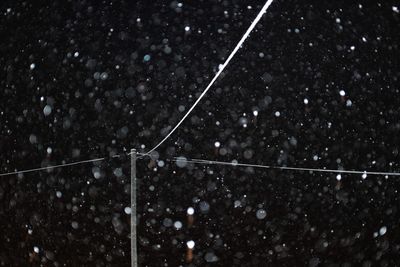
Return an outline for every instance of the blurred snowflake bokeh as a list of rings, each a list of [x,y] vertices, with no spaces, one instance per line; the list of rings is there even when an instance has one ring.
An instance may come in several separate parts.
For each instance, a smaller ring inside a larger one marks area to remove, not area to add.
[[[400,181],[397,177],[272,170],[214,165],[197,165],[184,159],[195,158],[269,165],[371,171],[399,171],[400,111],[400,24],[399,3],[395,1],[280,1],[276,0],[213,87],[184,123],[152,156],[137,160],[139,266],[400,266],[400,241],[398,193]],[[3,1],[0,5],[0,163],[1,173],[103,157],[108,160],[57,169],[0,177],[0,266],[130,266],[130,159],[124,154],[134,148],[143,153],[155,146],[176,124],[193,104],[226,59],[263,5],[262,1],[217,0],[203,1],[99,1],[87,0],[21,1]],[[171,161],[174,156],[182,160]]]

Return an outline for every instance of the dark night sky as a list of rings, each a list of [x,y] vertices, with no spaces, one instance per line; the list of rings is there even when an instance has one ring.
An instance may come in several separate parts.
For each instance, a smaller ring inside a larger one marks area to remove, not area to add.
[[[400,266],[400,217],[398,193],[400,182],[396,177],[350,175],[344,173],[339,182],[335,174],[268,170],[224,166],[178,165],[169,159],[177,156],[280,166],[399,172],[400,110],[400,26],[399,3],[395,1],[280,1],[276,0],[214,86],[183,124],[153,156],[138,161],[139,193],[139,266]],[[160,141],[187,111],[210,81],[262,7],[263,1],[58,1],[3,1],[0,5],[0,173],[124,153],[134,147],[144,153]],[[130,266],[129,245],[129,215],[124,211],[129,205],[129,158],[123,157],[78,166],[4,177],[0,178],[0,266]],[[187,240],[195,240],[194,259],[190,262],[185,259]],[[187,222],[187,207],[195,208],[193,225]]]

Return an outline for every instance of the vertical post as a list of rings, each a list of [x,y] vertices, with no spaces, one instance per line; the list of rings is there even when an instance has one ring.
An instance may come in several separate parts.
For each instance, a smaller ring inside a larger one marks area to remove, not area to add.
[[[131,267],[136,267],[138,266],[137,243],[137,200],[136,167],[136,160],[137,156],[136,151],[135,149],[131,149]]]

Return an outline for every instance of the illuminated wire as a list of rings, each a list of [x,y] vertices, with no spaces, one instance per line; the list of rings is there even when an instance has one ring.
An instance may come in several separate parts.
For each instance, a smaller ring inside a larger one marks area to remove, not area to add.
[[[106,157],[102,157],[100,158],[91,159],[87,160],[84,160],[68,163],[61,164],[48,166],[35,168],[22,170],[18,171],[19,170],[15,171],[6,173],[2,173],[1,172],[0,177],[5,176],[14,175],[24,173],[28,173],[37,171],[41,171],[46,170],[71,166],[88,163],[100,161],[102,161],[106,159]],[[120,153],[119,155],[114,155],[110,157],[112,158],[116,158],[121,156]]]
[[[372,175],[396,176],[400,176],[400,173],[394,172],[383,172],[371,171],[349,170],[328,169],[312,168],[295,167],[275,166],[252,164],[231,162],[217,161],[201,159],[188,159],[181,157],[176,157],[171,160],[177,162],[190,162],[195,164],[214,165],[225,165],[229,166],[248,167],[268,169],[288,170],[297,171],[304,171],[321,172],[336,173],[340,174],[347,173],[351,174]]]
[[[181,157],[175,157],[172,159],[167,159],[175,162],[185,162],[197,164],[210,165],[221,165],[237,167],[248,167],[268,169],[288,170],[295,171],[303,171],[333,173],[343,174],[346,173],[352,174],[371,175],[396,176],[400,176],[400,173],[394,172],[363,171],[357,170],[344,170],[332,169],[310,168],[296,167],[276,166],[253,164],[234,162],[217,161],[205,159],[188,159]],[[5,173],[1,173],[0,177],[19,174],[46,170],[65,167],[94,162],[106,160],[106,157],[102,157],[93,159],[85,160],[62,164],[36,168],[22,170]],[[139,159],[149,155],[146,153],[136,153],[141,156],[136,159]],[[120,154],[109,157],[114,158],[121,157],[121,154]],[[126,153],[126,155],[130,155],[132,153]]]
[[[260,11],[257,16],[247,30],[231,53],[228,57],[223,65],[221,66],[216,74],[209,84],[196,101],[184,116],[173,129],[169,132],[167,136],[162,140],[154,147],[145,154],[137,153],[137,154],[142,155],[136,159],[140,159],[146,156],[150,156],[151,157],[150,153],[156,149],[169,138],[172,134],[182,123],[186,118],[192,111],[208,91],[229,63],[236,53],[240,48],[246,39],[257,24],[272,2],[274,0],[268,0]],[[51,169],[64,167],[93,162],[105,160],[107,158],[103,157],[99,158],[74,162],[50,166],[35,168],[18,171],[9,172],[0,174],[0,177],[5,176],[18,174],[22,173],[26,173]],[[112,157],[119,157],[119,155],[116,155]],[[132,153],[128,153],[129,156]]]
[[[273,0],[268,0],[264,5],[252,23],[247,30],[231,53],[226,60],[224,64],[220,67],[218,71],[206,88],[195,102],[188,111],[172,130],[155,146],[146,153],[149,154],[155,150],[168,139],[183,122],[205,95],[220,75],[243,44],[246,39],[257,24],[263,15],[271,4]]]

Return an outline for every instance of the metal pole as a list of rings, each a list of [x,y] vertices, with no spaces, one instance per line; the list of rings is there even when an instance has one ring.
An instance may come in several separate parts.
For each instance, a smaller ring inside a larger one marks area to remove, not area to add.
[[[136,167],[136,160],[137,156],[136,151],[135,149],[131,149],[131,267],[136,267],[138,266],[137,243],[137,200]]]

